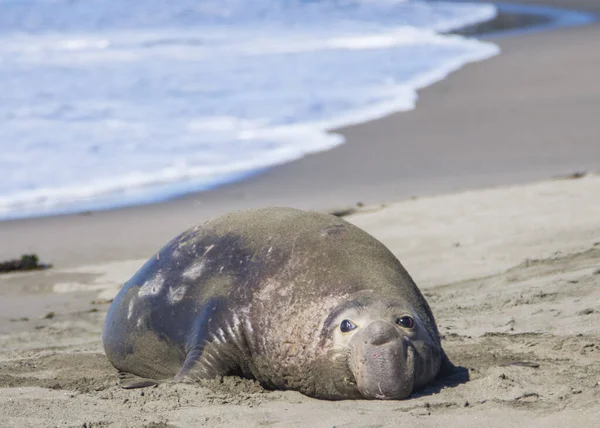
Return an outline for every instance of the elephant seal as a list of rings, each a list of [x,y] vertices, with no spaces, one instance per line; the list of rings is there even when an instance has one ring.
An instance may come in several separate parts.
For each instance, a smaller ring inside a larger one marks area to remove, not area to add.
[[[208,379],[228,375],[236,375],[256,380],[269,389],[293,389],[312,397],[328,399],[403,399],[435,378],[439,373],[452,367],[441,346],[438,330],[428,304],[403,266],[384,245],[362,230],[338,217],[288,208],[266,208],[231,213],[184,232],[168,243],[127,282],[113,301],[106,318],[103,339],[106,354],[112,365],[135,381],[123,387],[149,386],[157,379]]]

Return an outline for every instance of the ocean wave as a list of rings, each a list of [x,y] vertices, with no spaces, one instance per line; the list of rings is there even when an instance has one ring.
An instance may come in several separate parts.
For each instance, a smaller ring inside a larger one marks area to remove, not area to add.
[[[223,1],[216,0],[171,2],[151,0],[142,3],[131,0],[80,1],[0,0],[0,172],[0,219],[106,208],[160,200],[188,192],[202,190],[244,177],[256,171],[341,144],[343,139],[327,130],[414,108],[417,90],[445,77],[466,63],[498,54],[496,45],[440,32],[494,17],[493,6],[416,1],[370,0],[295,1],[291,0]]]

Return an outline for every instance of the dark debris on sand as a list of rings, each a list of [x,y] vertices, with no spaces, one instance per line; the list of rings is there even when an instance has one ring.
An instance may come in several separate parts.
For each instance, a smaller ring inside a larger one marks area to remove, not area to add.
[[[35,254],[23,254],[20,259],[8,260],[9,261],[0,262],[0,273],[6,273],[20,271],[42,270],[51,268],[53,266],[50,264],[45,264],[39,263],[39,257]]]

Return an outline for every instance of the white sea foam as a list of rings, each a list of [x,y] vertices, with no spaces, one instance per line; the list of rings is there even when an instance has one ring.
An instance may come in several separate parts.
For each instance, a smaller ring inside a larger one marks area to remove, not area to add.
[[[391,0],[182,0],[175,2],[159,0],[0,0],[0,219],[117,206],[161,199],[190,191],[206,189],[313,152],[330,149],[343,142],[341,137],[325,131],[347,124],[364,121],[415,107],[416,90],[444,77],[466,63],[486,58],[499,52],[494,44],[437,33],[494,17],[495,10],[491,5]]]

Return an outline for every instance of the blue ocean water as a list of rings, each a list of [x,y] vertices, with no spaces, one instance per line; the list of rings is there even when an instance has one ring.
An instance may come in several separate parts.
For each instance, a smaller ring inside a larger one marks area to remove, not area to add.
[[[415,107],[416,90],[435,82],[466,63],[496,55],[499,49],[491,43],[439,33],[492,18],[496,12],[492,5],[397,0],[0,0],[0,219],[115,207],[163,199],[187,192],[206,189],[300,157],[308,153],[330,149],[344,142],[340,136],[326,133],[328,129],[368,120]]]

